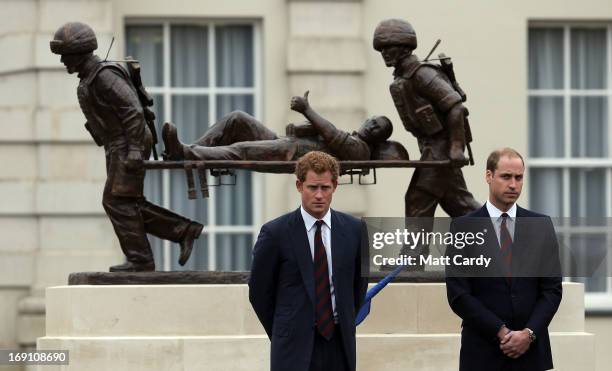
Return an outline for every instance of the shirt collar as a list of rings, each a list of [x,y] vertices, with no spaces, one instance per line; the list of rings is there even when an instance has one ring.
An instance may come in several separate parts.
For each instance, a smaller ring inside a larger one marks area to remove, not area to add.
[[[503,212],[500,210],[489,201],[487,200],[486,204],[487,210],[491,218],[496,219],[496,220],[500,218]],[[507,212],[506,212],[511,219],[512,220],[516,217],[517,207],[516,203],[514,203]]]
[[[310,231],[313,227],[318,219],[309,214],[301,205],[300,210],[307,231]],[[331,208],[330,208],[322,219],[327,226],[331,229]]]

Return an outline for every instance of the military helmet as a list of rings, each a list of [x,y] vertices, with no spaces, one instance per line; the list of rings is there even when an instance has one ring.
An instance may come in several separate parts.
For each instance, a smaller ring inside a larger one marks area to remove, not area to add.
[[[69,22],[60,27],[56,32],[53,40],[50,41],[50,47],[52,52],[56,54],[66,55],[69,54],[83,54],[91,52],[97,49],[97,42],[95,34],[91,27],[83,23],[77,22]]]
[[[374,32],[373,44],[374,50],[381,51],[384,47],[397,45],[406,46],[412,49],[416,49],[417,45],[417,39],[415,30],[410,23],[400,19],[388,19],[379,23]]]

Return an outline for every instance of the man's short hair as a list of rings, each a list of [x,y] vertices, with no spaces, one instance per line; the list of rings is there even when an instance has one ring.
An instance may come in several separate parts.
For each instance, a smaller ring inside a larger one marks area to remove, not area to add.
[[[336,159],[332,156],[326,153],[318,151],[311,151],[299,158],[296,163],[295,174],[299,181],[304,182],[307,174],[310,169],[317,174],[322,174],[328,171],[331,173],[333,181],[337,181],[339,174],[339,165]]]
[[[498,163],[501,157],[506,156],[511,158],[516,157],[520,158],[522,162],[524,168],[524,160],[521,154],[517,151],[509,147],[505,147],[500,149],[495,150],[488,155],[486,166],[486,170],[489,170],[494,173],[497,168]]]

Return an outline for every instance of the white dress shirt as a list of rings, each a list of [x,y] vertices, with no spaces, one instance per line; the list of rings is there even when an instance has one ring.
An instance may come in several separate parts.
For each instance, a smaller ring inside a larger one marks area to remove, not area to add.
[[[337,318],[335,295],[333,280],[331,242],[331,208],[321,220],[325,223],[321,227],[321,236],[325,248],[327,259],[331,294],[332,306],[334,318]],[[311,215],[302,207],[300,207],[301,214],[305,224],[312,258],[314,263],[314,241],[316,230],[316,221],[319,220]]]
[[[502,218],[503,211],[500,210],[489,201],[487,200],[486,204],[487,210],[491,218],[495,231],[500,246],[501,246],[500,233]],[[506,223],[506,225],[512,240],[514,240],[515,221],[517,209],[516,203],[514,203],[506,213],[508,216]]]

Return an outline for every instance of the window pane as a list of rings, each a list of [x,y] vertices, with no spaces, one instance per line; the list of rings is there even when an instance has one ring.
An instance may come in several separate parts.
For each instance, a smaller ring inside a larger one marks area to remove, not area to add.
[[[172,98],[172,121],[177,127],[179,138],[185,143],[191,143],[201,136],[207,128],[209,118],[208,95],[174,95]]]
[[[244,271],[249,270],[251,259],[251,252],[253,244],[251,232],[244,234],[220,234],[217,236],[216,245],[217,269],[225,271]]]
[[[202,95],[176,95],[172,97],[172,120],[177,127],[179,139],[184,143],[191,143],[203,133],[207,127],[208,113],[208,96]],[[194,219],[205,224],[207,223],[207,212],[208,200],[201,197],[199,181],[197,177],[197,172],[194,170],[195,187],[198,198],[194,200],[188,200],[187,193],[188,188],[184,170],[172,170],[170,177],[171,186],[170,199],[171,208],[181,214]]]
[[[564,153],[564,124],[563,97],[529,97],[529,152],[531,157],[563,157]]]
[[[156,170],[148,170],[145,175],[144,190],[143,189],[144,194],[148,201],[160,205],[162,202],[162,171]]]
[[[205,87],[209,85],[208,72],[208,28],[204,26],[171,26],[171,55],[172,77],[172,86],[179,87]]]
[[[254,83],[253,50],[253,27],[248,25],[234,25],[232,26],[220,26],[215,29],[216,35],[216,51],[217,77],[217,85],[225,87],[252,87]]]
[[[143,83],[148,87],[157,86],[163,86],[163,70],[164,66],[163,55],[163,39],[161,26],[128,26],[126,29],[126,56],[131,56],[140,61],[142,66],[141,73]]]
[[[608,144],[609,138],[607,118],[607,98],[603,97],[573,97],[571,109],[572,111],[572,121],[571,125],[572,133],[572,157],[608,157]]]
[[[218,225],[251,225],[253,220],[252,199],[252,174],[248,171],[236,171],[236,186],[222,186],[217,188],[216,198],[215,202],[217,217],[216,221]],[[222,179],[226,181],[227,176]]]
[[[233,111],[238,110],[244,111],[252,115],[254,114],[253,99],[253,95],[219,95],[217,98],[217,120],[229,113]]]
[[[570,179],[571,208],[570,215],[573,217],[586,218],[602,218],[606,216],[605,202],[603,202],[606,198],[605,192],[606,188],[605,175],[605,170],[601,169],[570,169]]]
[[[529,173],[530,177],[527,181],[529,185],[530,195],[530,208],[537,212],[543,213],[555,217],[563,216],[563,181],[561,169],[548,169],[532,168]]]
[[[571,33],[571,85],[573,89],[605,89],[607,85],[606,52],[607,54],[606,41],[606,29],[586,29],[572,28]]]
[[[606,241],[606,235],[602,234],[583,234],[571,234],[570,239],[571,255],[573,259],[572,264],[572,269],[580,278],[572,280],[584,283],[586,292],[606,292],[607,282],[607,278],[610,274],[608,261],[608,249]]]
[[[185,171],[180,169],[173,170],[169,170],[170,182],[170,209],[175,212],[186,217],[207,225],[208,221],[208,198],[203,198],[200,191],[199,179],[196,170],[192,170],[194,177],[194,183],[197,199],[188,199],[188,188]]]
[[[531,28],[529,31],[529,61],[528,65],[529,71],[529,89],[563,89],[563,70],[564,66],[563,49],[563,28]]]

